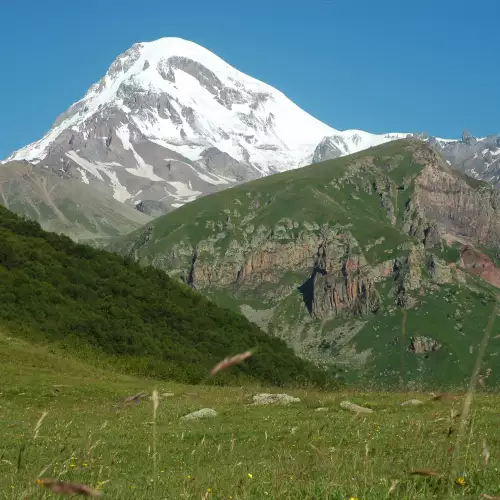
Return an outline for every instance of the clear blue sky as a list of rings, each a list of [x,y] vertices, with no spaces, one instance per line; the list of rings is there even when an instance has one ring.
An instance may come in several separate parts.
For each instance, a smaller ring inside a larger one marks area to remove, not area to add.
[[[379,133],[389,131],[423,131],[443,137],[457,137],[465,127],[478,136],[500,132],[500,0],[342,0],[141,0],[87,0],[79,2],[63,0],[3,1],[0,20],[0,159],[20,147],[41,137],[50,127],[57,115],[83,96],[89,86],[100,78],[114,59],[134,43],[169,36],[179,36],[205,46],[239,69],[278,88],[305,110],[337,129],[357,128]]]

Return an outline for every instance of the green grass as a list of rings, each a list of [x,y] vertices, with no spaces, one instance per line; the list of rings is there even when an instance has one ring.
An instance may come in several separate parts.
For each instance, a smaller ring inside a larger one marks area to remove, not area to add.
[[[394,308],[372,318],[356,337],[356,346],[359,351],[372,348],[375,353],[368,368],[361,375],[352,373],[352,383],[365,386],[375,384],[376,376],[380,377],[386,387],[397,388],[400,379],[402,356],[406,382],[434,390],[449,390],[453,388],[466,388],[470,375],[473,370],[481,338],[493,305],[492,295],[451,284],[432,290],[427,290],[417,306],[406,311],[406,338],[402,339],[402,310]],[[441,349],[426,355],[408,352],[409,339],[413,336],[424,336],[432,338],[441,344]],[[483,373],[488,367],[494,368],[500,347],[499,339],[490,341],[484,360]],[[500,374],[495,374],[493,383],[496,387],[500,382]],[[497,335],[499,326],[497,325],[493,336]]]
[[[193,386],[129,377],[90,367],[45,347],[36,347],[2,334],[0,338],[0,425],[2,436],[0,443],[0,499],[54,498],[35,484],[39,476],[86,484],[101,489],[108,499],[212,498],[217,499],[350,499],[406,499],[443,498],[445,485],[439,478],[410,476],[412,470],[425,468],[446,475],[450,467],[451,449],[455,443],[458,419],[451,419],[450,411],[461,411],[461,400],[432,402],[427,394],[364,392],[339,393],[290,391],[302,401],[287,407],[257,407],[248,405],[253,394],[276,390],[249,386],[234,388]],[[478,498],[481,493],[499,496],[500,438],[498,431],[499,396],[482,394],[475,400],[459,457],[457,473],[465,477],[465,488],[453,485],[451,498]],[[156,422],[157,471],[154,475],[152,405],[149,399],[127,407],[120,404],[125,397],[143,390],[150,394],[155,387],[161,393]],[[204,407],[214,408],[220,415],[215,419],[181,423],[180,416]],[[339,403],[345,399],[373,408],[374,414],[357,416],[339,407]],[[419,407],[401,408],[400,403],[412,397],[420,398],[426,403]],[[483,457],[483,440],[489,449],[490,459],[486,466]],[[47,412],[35,439],[35,427],[43,412]],[[325,412],[314,411],[319,406],[328,408]],[[172,398],[161,395],[174,392]]]
[[[436,255],[437,255],[442,259],[447,262],[455,263],[459,261],[460,257],[460,249],[461,245],[459,242],[455,242],[450,246],[443,244],[443,248],[435,251]]]

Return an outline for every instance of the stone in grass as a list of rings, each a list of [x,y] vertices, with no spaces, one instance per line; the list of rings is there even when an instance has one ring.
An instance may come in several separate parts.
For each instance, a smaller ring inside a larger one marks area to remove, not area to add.
[[[181,416],[181,420],[194,420],[206,418],[213,418],[218,416],[218,414],[214,409],[208,408],[204,408],[186,415],[182,417]]]
[[[349,401],[342,401],[340,404],[341,407],[357,413],[373,413],[372,409],[360,406]]]
[[[274,394],[260,393],[262,394],[257,394],[253,396],[253,405],[263,405],[276,404],[287,405],[293,403],[300,402],[300,399],[286,394]]]
[[[401,406],[405,407],[410,406],[416,406],[421,405],[424,403],[420,400],[416,399],[411,399],[401,403]]]

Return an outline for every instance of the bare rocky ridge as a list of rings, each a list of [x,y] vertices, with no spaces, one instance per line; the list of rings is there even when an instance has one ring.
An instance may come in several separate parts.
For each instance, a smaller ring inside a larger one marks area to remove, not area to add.
[[[413,136],[425,141],[435,150],[440,153],[449,165],[475,179],[486,181],[498,187],[500,183],[500,135],[491,135],[487,137],[479,138],[475,138],[465,129],[460,140],[444,140],[420,134],[415,134]]]
[[[10,210],[39,222],[45,230],[65,234],[78,241],[100,245],[109,238],[124,234],[140,227],[149,221],[150,217],[129,206],[125,206],[112,197],[91,188],[75,179],[67,179],[61,183],[60,177],[50,170],[37,168],[26,162],[10,162],[0,167],[0,203]]]

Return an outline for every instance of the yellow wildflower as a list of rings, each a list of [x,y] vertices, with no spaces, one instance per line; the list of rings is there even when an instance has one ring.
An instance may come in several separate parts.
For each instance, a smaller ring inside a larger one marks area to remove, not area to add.
[[[464,477],[461,476],[457,478],[455,482],[458,485],[462,487],[465,485],[465,481]]]
[[[249,473],[248,474],[248,478],[251,479],[253,478],[253,474]]]

